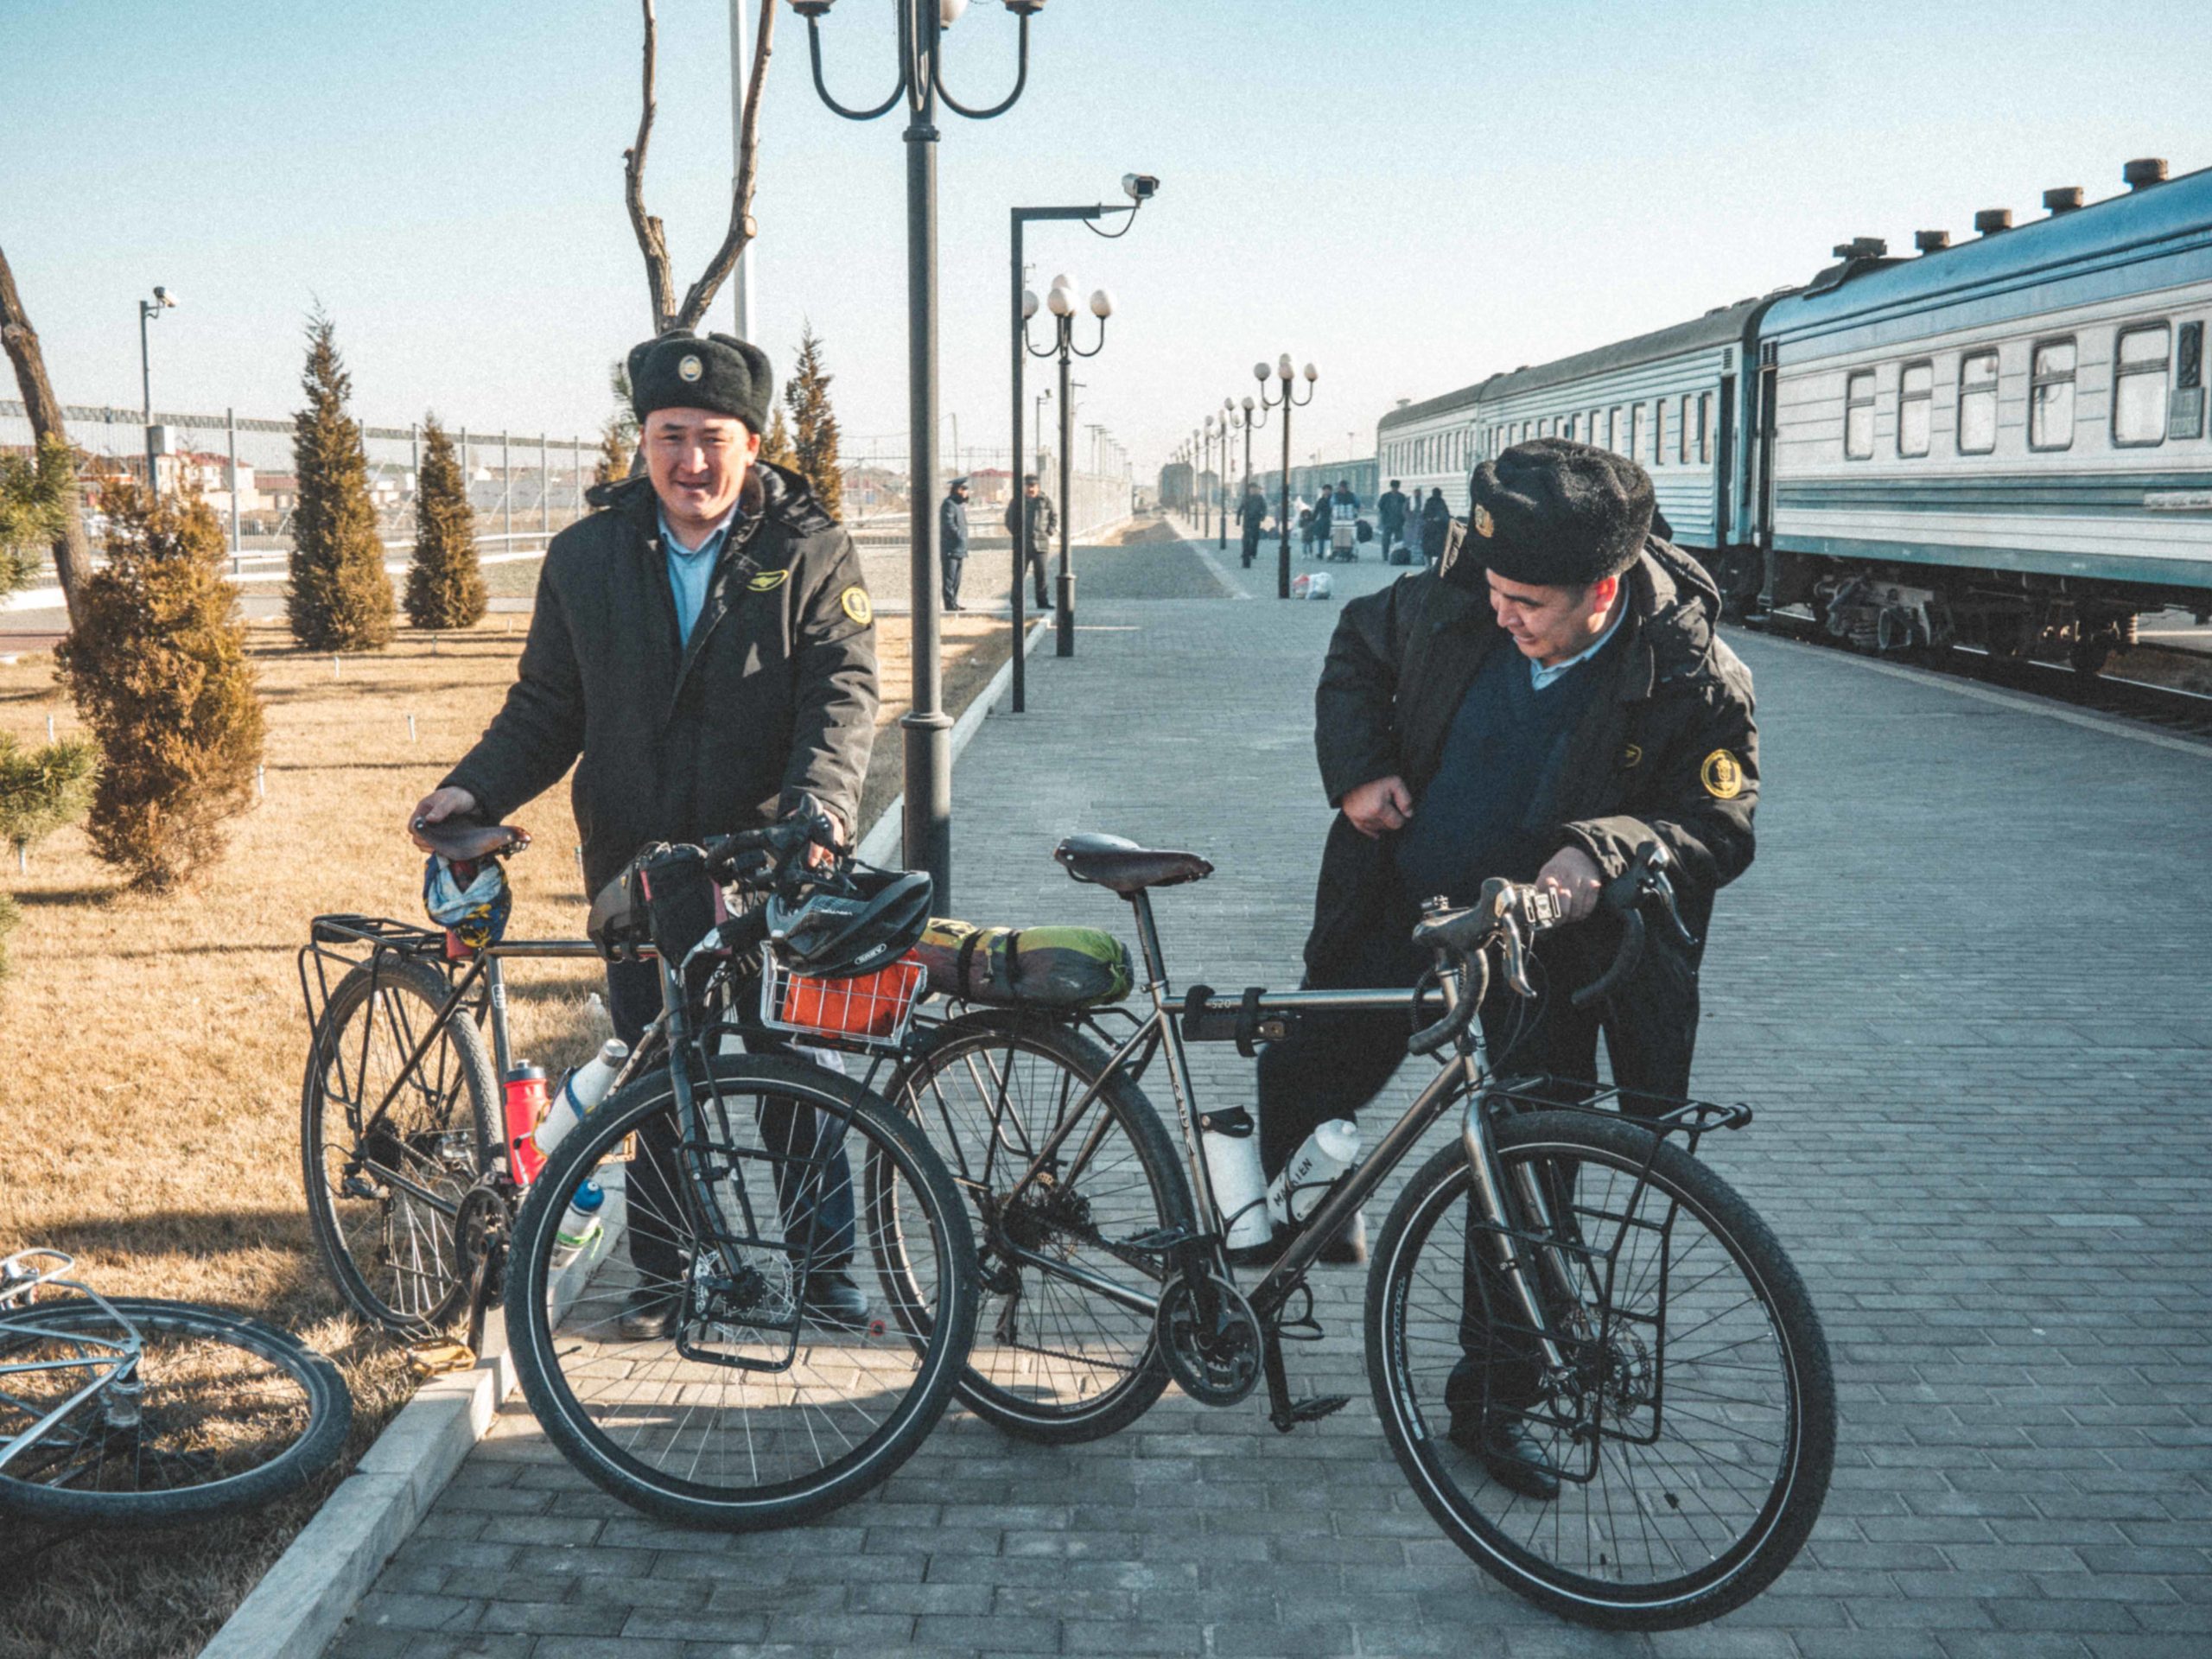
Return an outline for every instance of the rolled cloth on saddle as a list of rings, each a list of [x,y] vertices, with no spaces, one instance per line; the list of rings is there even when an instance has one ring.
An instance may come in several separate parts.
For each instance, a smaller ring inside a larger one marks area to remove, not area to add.
[[[1071,1008],[1117,1001],[1127,996],[1135,983],[1128,949],[1109,932],[1090,927],[982,928],[950,918],[931,918],[915,950],[927,970],[930,990],[957,1000],[980,1003]]]

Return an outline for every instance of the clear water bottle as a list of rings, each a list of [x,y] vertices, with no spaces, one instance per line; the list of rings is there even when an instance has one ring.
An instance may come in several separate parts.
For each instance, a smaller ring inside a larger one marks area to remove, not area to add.
[[[1301,1225],[1325,1198],[1327,1192],[1359,1157],[1360,1135],[1351,1120],[1341,1119],[1322,1122],[1296,1151],[1268,1189],[1268,1209],[1275,1226]]]
[[[600,1239],[603,1230],[602,1212],[606,1196],[596,1181],[588,1179],[580,1185],[559,1221],[550,1264],[556,1271],[568,1266]]]
[[[550,1156],[557,1144],[575,1129],[604,1099],[631,1051],[620,1039],[609,1039],[588,1064],[569,1072],[554,1092],[531,1138],[541,1160]]]
[[[1255,1122],[1251,1114],[1241,1107],[1224,1111],[1205,1113],[1200,1116],[1201,1142],[1213,1193],[1227,1230],[1227,1244],[1230,1249],[1244,1249],[1264,1244],[1273,1236],[1268,1203],[1268,1188],[1260,1158]]]

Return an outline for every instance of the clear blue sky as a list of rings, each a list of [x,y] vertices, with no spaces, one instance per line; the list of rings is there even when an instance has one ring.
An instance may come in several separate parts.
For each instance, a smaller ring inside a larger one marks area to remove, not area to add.
[[[1250,388],[1250,364],[1287,350],[1321,365],[1320,400],[1299,420],[1297,454],[1364,452],[1390,404],[1662,325],[1811,274],[1847,237],[1970,226],[1974,209],[2004,204],[2025,219],[2053,184],[2113,194],[2126,157],[2164,155],[2179,172],[2212,163],[2204,66],[2212,60],[2212,10],[2199,0],[2147,0],[2123,10],[2048,0],[1937,6],[1925,1],[1559,0],[1509,8],[1457,0],[1052,0],[1037,21],[1029,93],[999,121],[947,120],[939,164],[945,403],[967,442],[1004,443],[1006,207],[1096,199],[1134,168],[1166,181],[1127,239],[1102,243],[1073,226],[1034,232],[1040,281],[1064,267],[1120,304],[1104,356],[1083,366],[1082,420],[1103,422],[1147,472],[1208,409]],[[137,402],[136,299],[159,281],[184,298],[156,336],[156,403],[281,415],[295,406],[300,320],[317,296],[336,319],[365,417],[401,423],[432,406],[454,423],[588,432],[606,413],[605,365],[647,327],[642,269],[621,205],[620,156],[637,123],[638,8],[624,0],[348,6],[0,0],[0,233],[66,400]],[[808,80],[802,22],[783,10],[765,113],[757,331],[782,369],[805,316],[825,338],[841,417],[854,435],[899,433],[906,421],[903,165],[897,118],[855,126],[822,110]],[[647,188],[688,284],[721,232],[730,162],[727,10],[721,0],[663,0],[661,107]],[[833,86],[850,101],[880,99],[893,66],[887,0],[842,0],[825,24]],[[995,0],[976,0],[950,40],[950,75],[969,103],[995,99],[1011,75],[1013,26]]]

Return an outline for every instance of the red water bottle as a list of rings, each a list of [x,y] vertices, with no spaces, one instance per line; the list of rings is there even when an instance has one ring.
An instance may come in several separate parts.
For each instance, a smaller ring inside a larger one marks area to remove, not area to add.
[[[524,1064],[510,1070],[504,1083],[505,1136],[510,1174],[519,1186],[532,1184],[546,1161],[533,1142],[534,1132],[547,1107],[546,1074],[543,1067]]]

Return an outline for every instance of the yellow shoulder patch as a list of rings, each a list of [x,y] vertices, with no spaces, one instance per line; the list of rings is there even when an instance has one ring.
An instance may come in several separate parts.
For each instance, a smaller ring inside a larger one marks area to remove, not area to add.
[[[781,586],[788,577],[788,569],[759,572],[750,578],[747,584],[749,590],[754,592],[769,592]]]
[[[873,617],[872,602],[864,587],[855,583],[844,589],[839,602],[846,614],[857,624],[865,626],[872,624]]]
[[[1640,764],[1643,755],[1642,748],[1637,744],[1630,743],[1625,746],[1622,753],[1621,765],[1624,769],[1632,769]]]
[[[1700,766],[1700,781],[1708,794],[1719,800],[1732,800],[1742,793],[1745,779],[1741,765],[1729,751],[1718,748],[1706,758]]]

